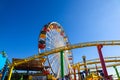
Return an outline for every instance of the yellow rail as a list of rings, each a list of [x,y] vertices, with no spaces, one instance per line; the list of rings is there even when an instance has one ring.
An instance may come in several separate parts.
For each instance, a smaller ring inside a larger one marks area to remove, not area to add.
[[[111,62],[120,62],[120,57],[118,56],[114,57],[104,57],[104,59],[106,63]],[[98,58],[94,59],[88,60],[86,61],[87,63],[87,65],[96,64],[100,63],[100,59]],[[83,62],[80,62],[75,64],[74,65],[80,64],[78,65],[82,66],[85,64]]]
[[[120,59],[116,60],[115,59],[113,60],[105,60],[105,63],[115,62],[115,63],[107,65],[106,67],[109,67],[116,66],[120,65],[120,63],[116,63],[116,62],[120,62]],[[80,67],[85,65],[83,64],[85,63],[77,63],[73,65],[75,66],[73,67],[77,67],[78,64],[79,64],[79,68],[81,69],[79,70],[84,70],[84,68],[80,68]],[[100,64],[100,61],[87,62],[86,60],[87,64],[87,65],[98,64]],[[95,69],[97,67],[90,67],[87,69]],[[101,68],[101,66],[98,66],[98,68]]]
[[[120,63],[116,63],[118,64],[111,64],[105,66],[107,67],[111,67],[116,66],[120,66]],[[92,70],[90,69],[96,69],[96,67],[89,67],[88,69]],[[80,68],[80,70],[86,70],[84,68]],[[102,68],[102,66],[98,66],[97,68],[100,69],[98,68]]]
[[[90,42],[80,43],[72,45],[65,46],[54,49],[50,50],[52,51],[48,51],[38,54],[37,54],[33,56],[26,58],[22,61],[17,61],[11,64],[11,66],[14,66],[12,67],[17,66],[24,63],[28,62],[37,58],[41,58],[41,57],[56,53],[61,51],[74,49],[75,48],[81,48],[85,47],[96,46],[100,44],[105,45],[103,46],[116,45],[120,45],[120,40],[112,40],[108,41],[96,41]],[[10,72],[9,72],[8,79],[9,80],[11,79],[11,75]],[[12,71],[10,67],[10,70],[9,71]]]
[[[120,56],[115,56],[113,57],[104,57],[104,60],[108,59],[106,60],[111,59],[109,60],[114,59],[120,59]],[[96,61],[100,61],[100,59],[98,58],[94,59],[87,60],[87,62]],[[81,61],[80,63],[82,63]]]

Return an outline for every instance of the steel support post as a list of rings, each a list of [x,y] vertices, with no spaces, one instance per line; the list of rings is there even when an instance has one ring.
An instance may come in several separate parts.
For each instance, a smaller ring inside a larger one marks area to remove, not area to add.
[[[64,80],[64,52],[62,51],[60,52],[61,62],[61,76],[62,80]]]
[[[102,50],[101,50],[103,46],[104,45],[99,44],[101,45],[97,45],[97,47],[98,51],[101,64],[103,71],[105,79],[106,80],[110,80],[107,78],[109,78],[106,67],[104,59],[102,52]]]

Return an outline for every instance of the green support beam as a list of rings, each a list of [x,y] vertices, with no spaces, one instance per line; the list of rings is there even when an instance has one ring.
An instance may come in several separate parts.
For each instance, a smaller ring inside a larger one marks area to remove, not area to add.
[[[61,62],[61,78],[64,79],[64,52],[62,51],[60,52]]]
[[[118,79],[119,80],[120,80],[119,72],[118,71],[116,67],[117,66],[113,66],[114,70],[115,69]]]

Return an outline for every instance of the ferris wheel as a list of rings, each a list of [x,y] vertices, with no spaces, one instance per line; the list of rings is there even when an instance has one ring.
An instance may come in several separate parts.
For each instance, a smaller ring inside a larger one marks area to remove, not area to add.
[[[64,46],[69,45],[68,39],[61,25],[56,22],[53,22],[46,24],[42,29],[39,36],[38,45],[38,49],[39,53],[46,52],[44,51],[49,51],[56,48]],[[60,66],[61,65],[60,62],[61,61],[60,58],[60,53],[55,53],[57,54],[52,54],[47,56],[47,58],[46,56],[47,60],[44,65],[49,65],[51,67],[50,70],[51,73],[55,74],[55,75],[58,79],[60,76],[61,69]],[[64,73],[66,76],[69,72],[68,67],[72,62],[72,54],[70,50],[66,50],[65,52],[64,50]]]

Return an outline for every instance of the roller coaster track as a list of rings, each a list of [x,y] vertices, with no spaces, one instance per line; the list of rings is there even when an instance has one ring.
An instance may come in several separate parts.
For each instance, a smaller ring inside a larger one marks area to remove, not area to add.
[[[62,51],[69,50],[77,48],[81,48],[86,47],[96,46],[100,44],[102,44],[104,46],[116,45],[120,45],[120,40],[112,40],[108,41],[96,41],[90,42],[80,43],[72,45],[69,45],[65,46],[50,50],[51,51],[42,52],[44,53],[39,53],[33,56],[26,58],[22,61],[17,61],[12,63],[10,67],[8,79],[9,80],[11,79],[12,69],[13,71],[14,66],[18,66],[19,65],[30,61],[35,59],[40,58],[44,56],[45,56],[56,53]]]
[[[112,64],[106,65],[107,69],[109,67],[117,66],[120,66],[120,63],[116,63]],[[90,68],[86,68],[92,70],[93,68],[93,70],[97,68],[95,67],[88,67]],[[99,69],[103,67],[101,66],[96,67]],[[80,68],[80,70],[85,70],[85,68]],[[73,74],[75,73],[70,73]],[[114,62],[114,61],[113,60],[113,62]],[[99,63],[100,63],[100,62],[99,61]]]
[[[107,60],[110,59],[120,59],[120,56],[117,56],[113,57],[104,57],[104,61],[106,58]],[[100,61],[100,59],[98,58],[94,59],[87,60],[87,62],[92,61],[98,61],[96,60]]]
[[[120,63],[116,63],[118,64],[114,64],[106,65],[106,67],[111,67],[116,66],[120,66]],[[90,69],[97,69],[94,67],[89,67],[91,68],[87,68]],[[98,68],[102,68],[102,66],[98,66],[97,68],[100,69]],[[84,70],[84,68],[81,68],[81,70]]]
[[[111,63],[112,61],[112,64],[106,64],[106,68],[107,67],[119,66],[120,64],[120,57],[105,57],[104,60],[105,58],[105,63]],[[97,59],[93,59],[89,60],[86,61],[87,65],[98,64],[100,64],[100,61],[98,57]],[[84,68],[80,68],[80,67],[85,65],[84,64],[82,61],[81,63],[77,63],[73,65],[76,66],[76,69],[78,64],[80,69],[81,70],[86,70]],[[90,67],[90,65],[88,69],[96,69],[95,65],[94,67]],[[99,68],[103,68],[100,66],[96,67]],[[119,63],[118,64],[118,62],[119,62]]]

